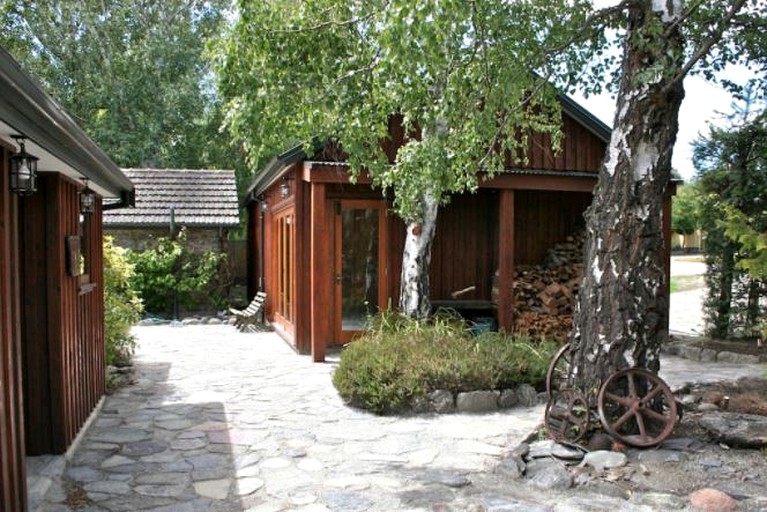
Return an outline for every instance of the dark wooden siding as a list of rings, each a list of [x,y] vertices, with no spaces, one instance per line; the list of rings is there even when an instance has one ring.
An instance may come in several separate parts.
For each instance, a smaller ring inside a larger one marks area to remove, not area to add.
[[[21,362],[18,291],[17,230],[16,197],[9,192],[8,167],[9,151],[0,145],[0,511],[26,511],[26,470],[24,452],[23,411],[21,384]]]
[[[528,139],[528,147],[527,162],[516,162],[511,159],[507,159],[506,166],[511,167],[565,171],[576,171],[597,172],[605,154],[606,144],[599,139],[583,126],[566,114],[563,114],[562,132],[563,136],[559,152],[555,152],[551,145],[551,137],[546,134],[531,134]]]
[[[515,194],[515,253],[515,262],[519,264],[536,264],[541,263],[548,249],[565,240],[567,236],[575,233],[586,225],[583,214],[591,202],[592,194],[584,193],[517,190]]]
[[[475,285],[476,290],[462,294],[460,298],[464,300],[490,300],[493,275],[497,266],[498,194],[494,191],[483,190],[477,193],[453,197],[448,206],[442,208],[439,213],[436,233],[432,249],[432,254],[430,278],[432,300],[450,300],[453,292]],[[398,254],[392,254],[393,258],[402,259],[401,249]]]
[[[105,375],[103,317],[103,272],[102,227],[100,203],[95,213],[85,218],[80,250],[87,261],[85,276],[70,275],[67,253],[67,238],[81,235],[78,185],[57,174],[42,174],[38,193],[27,198],[21,223],[22,297],[24,308],[24,383],[25,399],[28,405],[26,418],[27,450],[28,454],[63,453],[71,443],[105,392]]]

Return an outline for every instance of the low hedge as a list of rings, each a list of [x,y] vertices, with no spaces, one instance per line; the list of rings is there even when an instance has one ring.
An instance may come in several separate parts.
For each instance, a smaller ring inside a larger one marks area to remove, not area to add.
[[[364,334],[345,348],[342,353],[339,366],[333,376],[333,382],[343,399],[353,406],[369,410],[379,414],[397,413],[409,409],[414,400],[438,389],[448,390],[454,393],[481,390],[496,390],[512,388],[525,382],[541,389],[548,365],[557,345],[549,342],[534,342],[528,338],[508,336],[502,333],[484,333],[474,337],[460,317],[440,315],[427,322],[418,322],[392,312],[386,312],[372,319]]]

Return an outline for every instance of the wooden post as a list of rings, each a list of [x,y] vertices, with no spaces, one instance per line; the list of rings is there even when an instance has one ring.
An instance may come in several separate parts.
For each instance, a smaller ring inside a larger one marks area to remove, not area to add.
[[[498,270],[498,320],[499,328],[507,332],[511,332],[513,325],[513,310],[514,306],[513,287],[514,265],[515,225],[515,197],[513,189],[500,189],[499,205]]]
[[[314,362],[324,362],[326,344],[331,329],[329,307],[332,303],[332,295],[331,284],[333,267],[330,240],[330,223],[327,217],[326,185],[319,183],[311,183],[311,208],[310,219],[311,239],[310,243],[311,301],[311,354]]]

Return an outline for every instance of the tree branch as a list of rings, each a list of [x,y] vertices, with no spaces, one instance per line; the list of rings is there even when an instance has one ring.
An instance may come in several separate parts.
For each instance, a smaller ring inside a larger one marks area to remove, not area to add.
[[[720,41],[725,31],[730,24],[731,20],[737,15],[748,0],[736,0],[730,8],[725,16],[719,22],[717,28],[709,33],[709,37],[703,43],[692,55],[685,65],[684,64],[680,70],[669,82],[665,87],[666,90],[678,81],[682,80],[698,62],[708,54],[713,46]]]
[[[324,22],[318,23],[312,26],[299,28],[279,29],[270,30],[271,33],[299,33],[317,31],[329,28],[330,27],[344,27],[358,25],[358,24],[369,20],[387,9],[390,2],[387,0],[380,8],[364,16],[360,16],[344,20],[337,21],[332,19]],[[325,12],[330,12],[332,8],[328,8]]]

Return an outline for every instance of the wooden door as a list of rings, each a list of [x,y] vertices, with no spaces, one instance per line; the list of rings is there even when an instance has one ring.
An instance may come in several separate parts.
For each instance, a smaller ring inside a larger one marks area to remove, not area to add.
[[[363,329],[369,316],[374,315],[386,307],[387,295],[387,241],[386,202],[374,200],[339,200],[335,204],[334,243],[334,292],[335,299],[334,310],[336,341],[342,343],[348,342]]]
[[[274,255],[273,259],[275,267],[273,272],[274,282],[272,296],[274,315],[274,324],[287,333],[294,334],[295,330],[295,292],[297,284],[297,277],[295,271],[295,208],[291,206],[285,209],[275,212],[273,223],[273,247]]]

